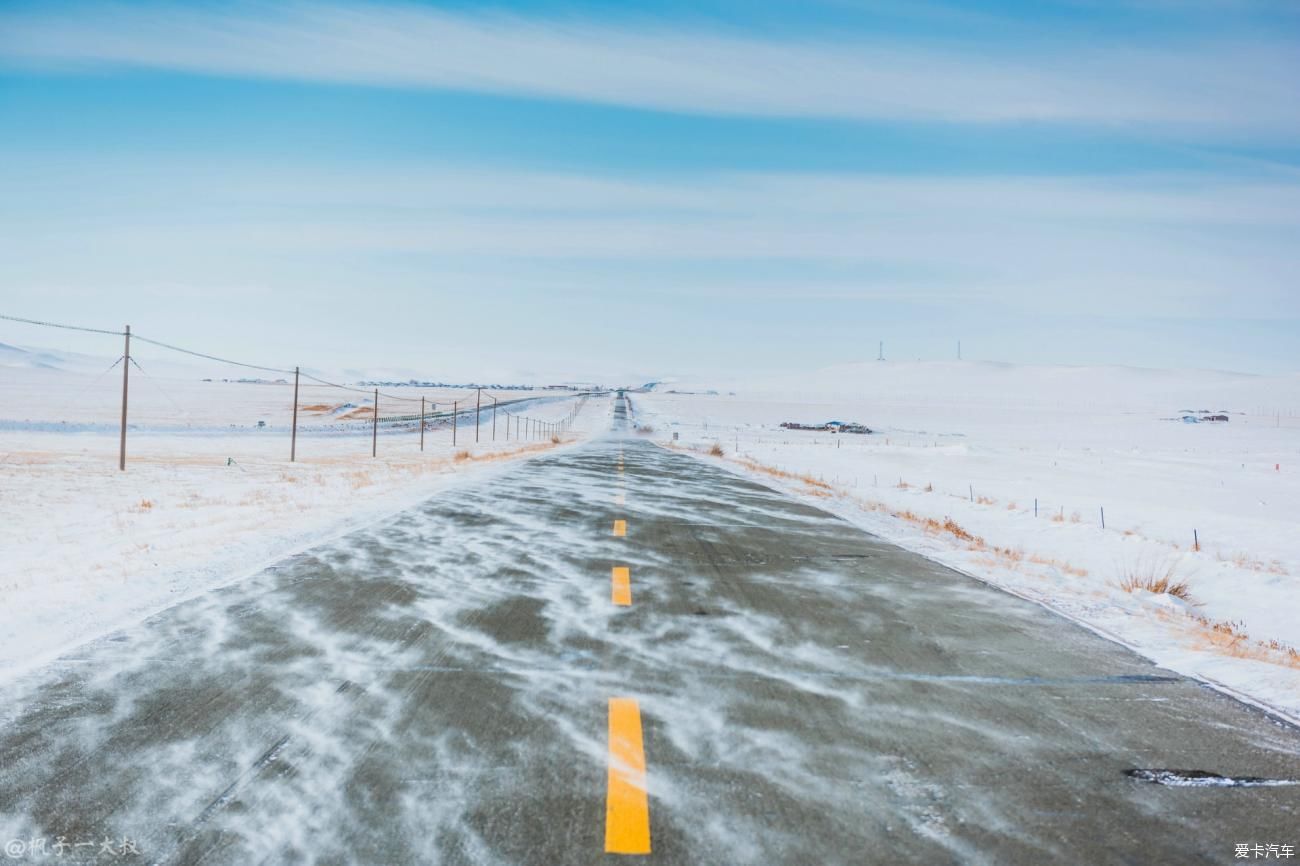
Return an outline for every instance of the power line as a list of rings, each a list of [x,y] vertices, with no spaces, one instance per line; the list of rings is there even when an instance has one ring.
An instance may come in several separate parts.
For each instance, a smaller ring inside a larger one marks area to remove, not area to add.
[[[293,374],[293,370],[273,368],[236,361],[190,350],[145,337],[136,334],[132,334],[133,339],[146,343],[181,353],[225,364],[263,371],[284,374]]]
[[[275,368],[230,359],[188,349],[132,333],[132,338],[138,341],[183,354],[225,364],[260,371],[288,375],[295,374],[295,369]],[[116,336],[125,336],[125,332],[85,327],[0,314],[0,319],[67,330]],[[357,388],[321,379],[304,372],[300,376],[319,384],[361,394],[372,395],[374,390]],[[420,401],[418,397],[406,397],[381,391],[378,396],[393,400],[415,403]]]
[[[374,389],[361,389],[324,380],[304,372],[301,372],[301,377],[323,385],[357,393],[373,396],[375,392]],[[395,400],[410,402],[418,402],[420,398],[415,398],[401,397],[383,392],[379,392],[379,396]]]
[[[95,333],[117,336],[124,336],[126,332],[77,326],[30,319],[2,314],[0,314],[0,319],[42,326],[82,332]]]

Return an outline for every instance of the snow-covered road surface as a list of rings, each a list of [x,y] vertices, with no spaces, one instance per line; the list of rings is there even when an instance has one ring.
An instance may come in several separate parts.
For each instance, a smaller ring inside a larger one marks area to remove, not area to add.
[[[649,863],[1228,863],[1238,842],[1299,844],[1300,786],[1165,785],[1132,770],[1182,770],[1285,783],[1300,778],[1300,731],[1147,661],[1035,606],[881,541],[808,504],[616,431],[612,436],[536,459],[491,479],[444,493],[382,525],[347,536],[88,645],[10,688],[0,725],[0,841],[44,839],[45,846],[129,839],[144,863],[594,863],[609,849],[649,842]],[[34,862],[124,862],[89,846],[24,858]]]

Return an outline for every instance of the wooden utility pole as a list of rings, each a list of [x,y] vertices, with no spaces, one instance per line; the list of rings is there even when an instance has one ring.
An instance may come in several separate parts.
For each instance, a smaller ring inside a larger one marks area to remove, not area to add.
[[[377,456],[377,430],[379,414],[378,393],[377,387],[374,392],[374,408],[372,430],[372,457]]]
[[[296,432],[298,415],[299,397],[299,384],[300,368],[295,366],[294,396],[291,435],[291,462],[295,462],[296,458]]]
[[[455,447],[456,443],[458,412],[458,401],[453,401],[453,447]]]
[[[421,400],[420,423],[420,450],[422,453],[424,449],[425,419],[425,399],[422,395]]]
[[[126,459],[126,443],[129,369],[131,361],[130,354],[130,325],[125,325],[125,344],[123,360],[123,379],[119,458],[119,470],[124,472]]]
[[[498,402],[495,397],[490,397],[493,401],[492,414],[492,441],[495,441],[496,432],[496,428],[497,406]]]
[[[476,394],[476,418],[475,441],[477,443],[479,442],[481,421],[481,393],[482,389],[478,387]]]

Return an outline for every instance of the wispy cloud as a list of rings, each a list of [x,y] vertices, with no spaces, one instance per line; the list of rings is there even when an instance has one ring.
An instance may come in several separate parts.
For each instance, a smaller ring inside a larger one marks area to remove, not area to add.
[[[1081,46],[1059,38],[934,44],[904,39],[773,39],[661,24],[636,25],[498,15],[455,14],[407,5],[295,4],[268,7],[96,6],[48,7],[0,12],[0,58],[15,63],[166,69],[202,74],[458,90],[571,100],[681,113],[982,123],[1039,122],[1110,126],[1227,138],[1264,135],[1291,140],[1300,135],[1294,84],[1300,77],[1300,45],[1284,37],[1157,44],[1146,40]]]
[[[218,168],[184,161],[123,177],[100,166],[36,166],[10,185],[13,205],[0,207],[5,239],[0,244],[12,285],[24,284],[23,271],[66,272],[72,242],[89,283],[133,276],[140,262],[176,261],[180,270],[219,274],[229,282],[255,281],[270,268],[309,268],[315,279],[347,285],[331,262],[361,259],[382,270],[387,256],[416,257],[427,273],[453,273],[460,286],[528,286],[544,292],[603,292],[634,284],[649,295],[686,291],[699,296],[883,297],[987,303],[1058,312],[1086,312],[1098,306],[1166,315],[1226,315],[1244,307],[1277,317],[1300,317],[1293,286],[1294,250],[1300,242],[1300,183],[1166,174],[1118,178],[902,177],[843,174],[740,173],[667,179],[401,166],[348,169],[275,166]],[[76,213],[76,234],[65,231],[68,212]]]

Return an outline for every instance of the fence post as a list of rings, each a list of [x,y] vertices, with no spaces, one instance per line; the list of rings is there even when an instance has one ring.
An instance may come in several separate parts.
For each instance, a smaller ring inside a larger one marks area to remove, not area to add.
[[[421,396],[420,426],[420,450],[422,453],[424,449],[425,427],[425,397]]]
[[[973,485],[968,485],[970,501],[974,503],[973,489]]]
[[[299,380],[300,368],[295,366],[294,395],[291,440],[291,462],[295,462],[296,458],[296,432],[298,415],[299,397]]]
[[[453,447],[456,446],[457,427],[458,415],[458,401],[453,401]]]
[[[119,458],[119,471],[125,471],[128,394],[129,370],[131,361],[130,356],[130,325],[125,325],[125,344],[123,360],[123,379]]]
[[[1038,515],[1038,500],[1036,497],[1034,500],[1034,516],[1037,517]]]
[[[480,441],[481,409],[481,388],[478,388],[476,394],[476,417],[475,440],[476,444]]]
[[[374,394],[374,406],[372,430],[372,457],[377,456],[377,428],[379,415],[378,390],[376,387]]]
[[[497,398],[493,398],[492,417],[492,441],[495,441],[496,433],[497,405]]]
[[[1194,529],[1194,551],[1198,552],[1200,551],[1198,531]]]
[[[1105,529],[1105,521],[1104,506],[1100,508],[1101,528]]]

